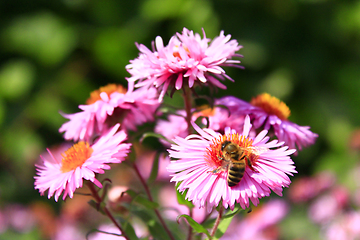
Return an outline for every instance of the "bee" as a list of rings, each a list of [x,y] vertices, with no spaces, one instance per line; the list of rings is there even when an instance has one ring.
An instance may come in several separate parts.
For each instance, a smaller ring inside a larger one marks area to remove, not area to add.
[[[258,155],[262,152],[267,151],[267,149],[256,147],[246,147],[248,148],[241,147],[237,144],[227,140],[222,143],[221,148],[221,153],[218,158],[222,161],[222,165],[216,169],[211,172],[216,173],[222,170],[227,170],[228,173],[227,178],[227,183],[229,187],[233,187],[240,183],[241,179],[242,179],[245,172],[246,166],[247,166],[254,171],[257,171],[253,168],[251,158],[253,157],[252,154]],[[247,150],[251,150],[251,153],[249,154]]]

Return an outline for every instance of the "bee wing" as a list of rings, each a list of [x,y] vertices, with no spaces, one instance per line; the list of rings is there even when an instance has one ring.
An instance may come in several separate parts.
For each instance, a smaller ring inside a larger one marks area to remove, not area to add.
[[[252,153],[256,155],[259,155],[263,153],[268,151],[269,149],[265,147],[248,147],[248,149],[251,149]]]

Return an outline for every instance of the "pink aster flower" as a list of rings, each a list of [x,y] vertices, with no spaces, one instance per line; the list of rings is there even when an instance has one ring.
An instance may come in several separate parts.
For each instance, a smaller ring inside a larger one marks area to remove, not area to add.
[[[288,197],[292,202],[297,203],[305,202],[310,200],[332,187],[336,181],[335,175],[331,172],[327,171],[323,171],[316,174],[315,176],[311,177],[306,176],[306,177],[297,178],[292,184],[292,186],[288,192]]]
[[[360,212],[358,211],[351,211],[344,214],[338,216],[336,220],[330,224],[326,226],[325,227],[325,235],[326,239],[331,240],[340,240],[347,239],[351,240],[360,239]]]
[[[319,197],[315,201],[311,203],[308,210],[308,214],[311,220],[319,224],[323,224],[327,223],[331,220],[337,216],[348,206],[349,200],[349,195],[350,195],[348,191],[345,187],[341,186],[335,186],[330,192]]]
[[[35,176],[35,189],[38,189],[42,196],[47,189],[48,191],[48,198],[54,196],[57,202],[59,197],[64,191],[63,197],[63,201],[68,195],[71,199],[75,190],[83,186],[83,179],[91,181],[101,189],[102,185],[95,177],[95,173],[103,174],[105,170],[109,170],[110,168],[109,163],[119,163],[123,161],[128,154],[131,144],[127,143],[122,143],[127,137],[126,133],[122,130],[117,132],[120,125],[116,124],[115,126],[97,140],[94,144],[90,146],[89,143],[81,141],[75,144],[62,154],[62,160],[56,159],[48,149],[51,159],[43,159],[43,165],[36,165],[37,169],[37,176]]]
[[[171,181],[181,182],[178,189],[181,192],[188,190],[185,197],[201,207],[207,206],[209,210],[218,205],[221,201],[224,207],[234,209],[235,202],[240,203],[241,208],[249,207],[249,198],[255,206],[259,203],[259,198],[269,196],[272,190],[277,194],[281,196],[283,187],[288,187],[291,182],[288,176],[296,173],[294,164],[289,155],[295,152],[295,149],[288,150],[288,146],[283,146],[284,142],[279,142],[275,140],[268,142],[267,131],[263,130],[254,138],[248,135],[251,129],[250,118],[246,116],[243,132],[240,134],[234,130],[229,128],[225,128],[225,134],[222,135],[210,129],[201,129],[193,123],[194,128],[200,135],[190,135],[185,138],[177,137],[173,140],[175,142],[168,151],[171,157],[180,160],[172,161],[168,167],[168,171],[173,174]],[[230,187],[227,180],[228,174],[225,158],[228,158],[227,153],[223,152],[223,145],[226,140],[242,148],[248,159],[245,163],[245,169],[240,182]]]
[[[230,35],[225,36],[222,30],[219,36],[214,38],[209,46],[210,39],[206,38],[204,30],[202,39],[199,34],[184,28],[182,34],[176,33],[170,40],[168,45],[164,46],[161,36],[156,37],[155,42],[156,50],[151,51],[145,46],[141,44],[137,44],[140,53],[138,58],[130,61],[126,68],[131,75],[128,79],[130,85],[138,81],[134,87],[145,87],[154,86],[162,91],[158,100],[161,101],[170,85],[172,91],[181,89],[185,85],[192,88],[195,83],[200,84],[206,84],[224,89],[227,89],[219,80],[226,78],[232,80],[221,67],[224,66],[235,66],[241,68],[238,64],[240,60],[231,60],[232,57],[243,57],[241,55],[234,53],[242,48],[235,39],[230,40]]]
[[[309,126],[300,126],[288,120],[290,114],[290,110],[286,104],[278,99],[266,93],[263,93],[252,99],[250,103],[244,101],[232,96],[225,97],[219,100],[219,104],[228,103],[229,110],[242,113],[244,115],[249,115],[253,124],[255,129],[261,128],[268,130],[273,129],[275,135],[280,141],[284,141],[290,148],[296,148],[300,150],[304,147],[314,144],[315,140],[319,136],[315,133],[311,132]]]
[[[110,84],[91,93],[91,97],[87,101],[87,105],[80,105],[79,108],[83,111],[73,114],[63,114],[63,116],[70,120],[63,124],[59,130],[59,132],[65,132],[64,137],[67,140],[72,140],[76,141],[81,140],[89,141],[95,136],[100,134],[120,121],[122,128],[129,130],[137,130],[136,126],[140,125],[148,121],[153,121],[155,111],[159,105],[157,98],[157,93],[154,88],[146,89],[141,89],[134,91],[131,89],[128,91],[120,85]]]

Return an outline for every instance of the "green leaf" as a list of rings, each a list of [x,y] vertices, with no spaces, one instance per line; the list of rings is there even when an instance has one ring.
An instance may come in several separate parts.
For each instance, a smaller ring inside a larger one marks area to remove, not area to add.
[[[146,132],[148,133],[144,133],[140,139],[140,143],[141,142],[145,141],[143,140],[149,137],[153,137],[164,140],[170,143],[171,144],[175,144],[174,142],[169,139],[168,139],[162,135],[161,134],[157,134],[153,132]]]
[[[131,213],[137,216],[145,223],[148,228],[151,235],[155,239],[169,239],[169,237],[166,232],[165,232],[163,227],[157,220],[157,218],[153,211],[140,209],[134,208],[133,207]],[[176,239],[185,239],[183,238],[179,238],[175,232],[171,231]]]
[[[192,202],[186,199],[185,198],[187,191],[186,189],[183,193],[180,193],[177,189],[180,183],[178,183],[177,182],[176,187],[177,200],[180,205],[184,205],[190,208],[193,208],[194,206]]]
[[[159,207],[159,204],[155,202],[153,202],[132,190],[127,190],[126,193],[130,195],[132,197],[132,201],[141,205],[148,209],[155,209]]]
[[[134,229],[131,224],[127,221],[121,218],[118,218],[120,222],[121,226],[123,230],[130,240],[137,240],[139,239],[136,234]]]
[[[242,210],[243,210],[240,206],[240,204],[236,210],[235,208],[232,212],[231,210],[221,219],[231,218],[233,217]]]
[[[221,221],[219,224],[214,236],[212,239],[213,240],[219,239],[223,236],[230,224],[233,218],[233,216],[222,220]]]
[[[154,182],[155,181],[158,174],[159,162],[160,152],[157,152],[157,154],[155,156],[153,163],[151,172],[147,182],[149,183],[147,184],[150,184]]]
[[[205,228],[194,220],[194,219],[189,216],[185,214],[184,214],[177,217],[177,222],[179,223],[180,218],[185,218],[190,226],[191,226],[193,230],[194,230],[198,233],[202,233],[206,234],[209,239],[211,239],[211,237],[207,229]]]
[[[239,205],[238,209],[234,209],[233,211],[230,210],[221,220],[221,222],[220,222],[213,238],[211,239],[214,240],[219,239],[223,236],[230,224],[235,215],[241,211],[242,210],[240,206]]]
[[[145,207],[149,209],[155,209],[159,207],[159,204],[155,202],[153,202],[144,197],[140,195],[138,195],[134,200],[135,202],[140,204]]]
[[[204,128],[209,128],[209,124],[210,120],[209,122],[209,117],[205,116],[199,116],[195,121],[195,122],[199,127]],[[206,121],[206,124],[203,124],[203,119],[207,120]]]

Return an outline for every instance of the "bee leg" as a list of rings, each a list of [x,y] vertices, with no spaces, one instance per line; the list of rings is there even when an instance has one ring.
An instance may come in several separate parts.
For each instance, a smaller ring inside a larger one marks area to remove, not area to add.
[[[252,163],[249,157],[247,155],[245,156],[247,160],[247,162],[249,167],[252,171],[257,172],[254,168],[253,169]]]
[[[208,171],[213,173],[215,174],[218,173],[221,169],[221,167],[219,167],[215,169],[212,171]]]

